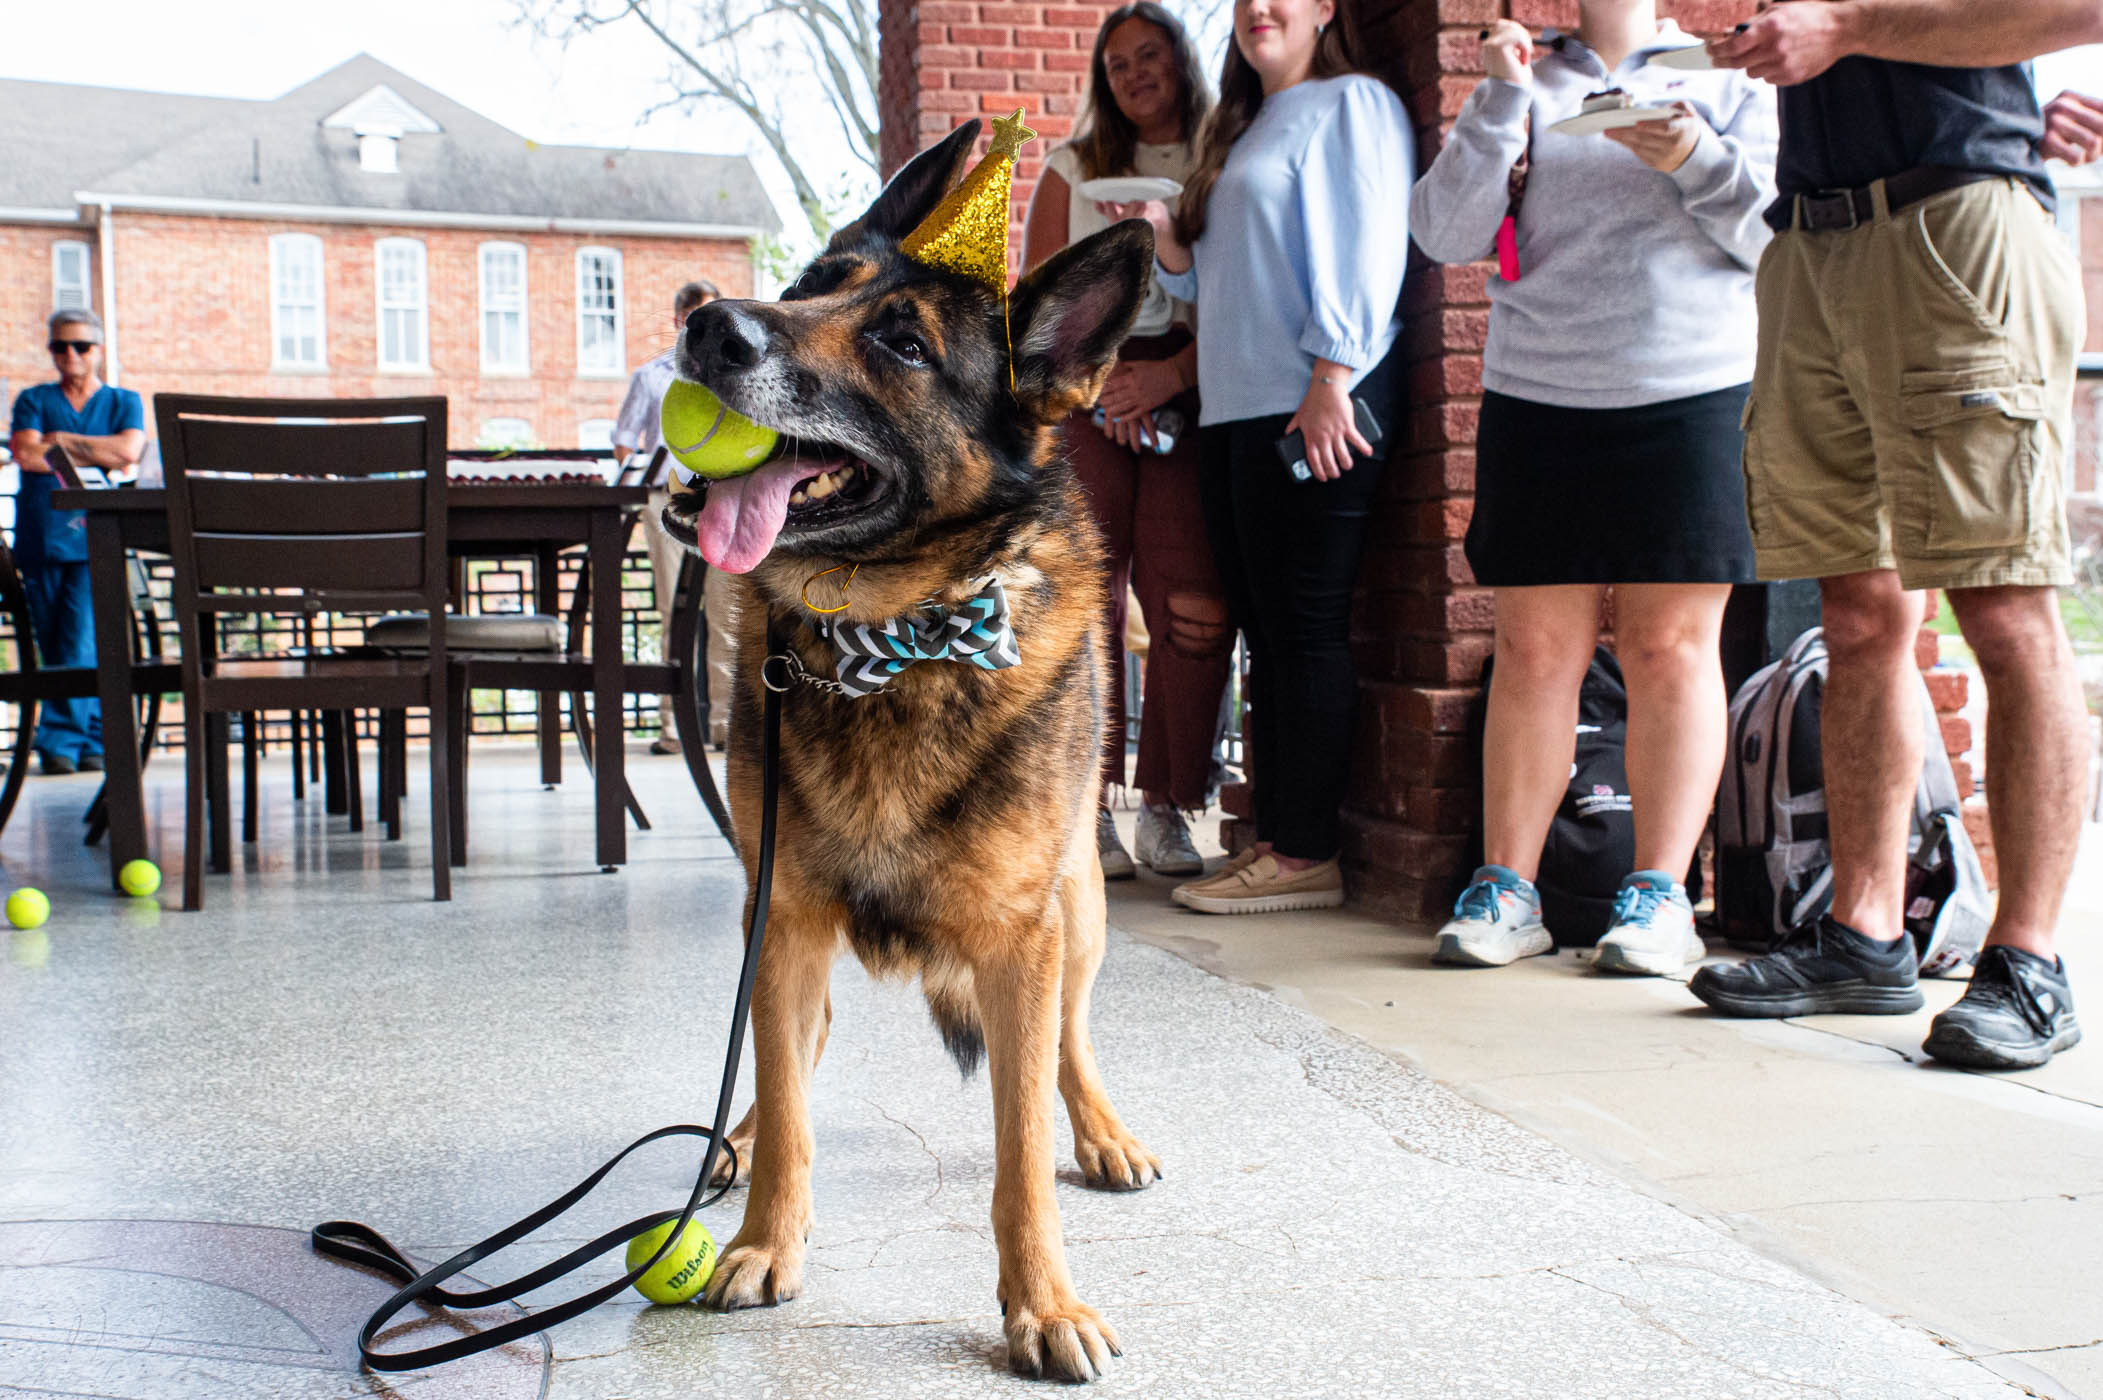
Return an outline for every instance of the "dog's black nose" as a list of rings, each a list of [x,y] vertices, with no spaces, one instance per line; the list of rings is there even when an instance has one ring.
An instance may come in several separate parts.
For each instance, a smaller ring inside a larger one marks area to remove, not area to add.
[[[764,358],[770,347],[770,334],[762,321],[733,301],[719,300],[696,309],[686,318],[687,347],[695,369],[704,381],[723,371],[734,373],[753,367]]]

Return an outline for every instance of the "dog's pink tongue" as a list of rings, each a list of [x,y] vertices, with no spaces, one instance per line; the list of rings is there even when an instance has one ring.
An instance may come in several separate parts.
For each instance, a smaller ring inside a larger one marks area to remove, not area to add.
[[[728,573],[745,573],[753,568],[767,555],[784,524],[790,496],[799,481],[816,473],[812,465],[792,457],[772,462],[747,475],[711,481],[695,526],[700,553],[711,565]]]

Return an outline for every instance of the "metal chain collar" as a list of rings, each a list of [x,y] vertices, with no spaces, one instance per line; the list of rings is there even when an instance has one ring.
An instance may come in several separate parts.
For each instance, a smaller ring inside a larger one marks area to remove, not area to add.
[[[799,682],[817,689],[841,695],[850,695],[849,689],[837,680],[810,672],[791,648],[784,646],[783,650],[769,655],[762,664],[760,674],[763,684],[775,693],[785,693]],[[779,662],[785,672],[785,678],[778,682],[770,668]]]

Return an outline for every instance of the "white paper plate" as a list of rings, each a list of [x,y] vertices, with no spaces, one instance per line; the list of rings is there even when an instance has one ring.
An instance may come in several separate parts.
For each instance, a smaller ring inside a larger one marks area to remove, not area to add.
[[[1136,176],[1132,177],[1107,177],[1085,181],[1079,185],[1079,193],[1086,199],[1098,202],[1129,203],[1153,200],[1168,201],[1179,197],[1183,187],[1175,181],[1165,178]]]
[[[1553,132],[1572,135],[1588,135],[1656,120],[1668,120],[1680,115],[1671,107],[1639,105],[1580,114],[1555,123],[1547,129]]]
[[[1686,71],[1704,71],[1713,70],[1715,66],[1705,44],[1697,44],[1653,54],[1647,60],[1648,64]]]

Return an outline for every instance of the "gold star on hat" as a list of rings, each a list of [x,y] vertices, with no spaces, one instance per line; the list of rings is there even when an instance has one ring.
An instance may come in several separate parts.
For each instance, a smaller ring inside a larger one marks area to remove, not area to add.
[[[1012,176],[1017,151],[1037,134],[1024,124],[1025,109],[1019,107],[1011,117],[994,120],[992,142],[985,156],[900,245],[903,252],[926,265],[942,268],[979,282],[1001,296],[1004,325],[1007,317],[1007,254]],[[1011,388],[1013,383],[1012,338],[1010,334]]]

